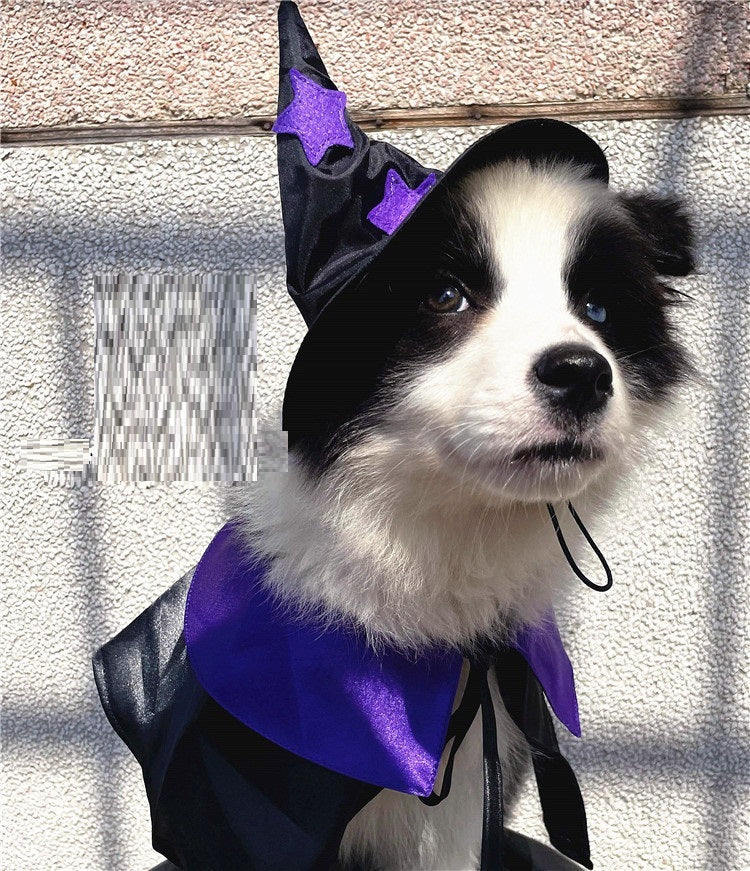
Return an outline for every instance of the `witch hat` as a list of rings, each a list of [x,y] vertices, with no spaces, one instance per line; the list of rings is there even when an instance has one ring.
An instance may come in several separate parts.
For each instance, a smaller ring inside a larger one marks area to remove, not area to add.
[[[351,119],[346,107],[347,97],[332,82],[294,1],[282,0],[278,12],[280,51],[278,116],[272,130],[277,133],[277,156],[285,241],[288,290],[309,328],[295,359],[285,392],[281,426],[287,431],[290,417],[300,418],[295,406],[304,401],[304,390],[296,387],[314,344],[325,341],[326,331],[320,327],[345,300],[349,311],[357,312],[351,297],[381,255],[439,189],[481,167],[513,157],[536,161],[556,158],[588,166],[590,176],[608,183],[608,165],[602,149],[588,136],[570,124],[550,119],[521,120],[494,130],[468,147],[445,171],[425,168],[409,155],[390,144],[369,138]]]

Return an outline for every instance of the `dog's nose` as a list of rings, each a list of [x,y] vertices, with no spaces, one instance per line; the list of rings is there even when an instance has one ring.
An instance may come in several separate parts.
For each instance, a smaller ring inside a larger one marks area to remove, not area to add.
[[[612,394],[612,370],[606,359],[588,346],[574,343],[565,343],[553,347],[544,352],[532,367],[538,385],[543,391],[547,401],[562,410],[570,412],[579,417],[600,410]]]

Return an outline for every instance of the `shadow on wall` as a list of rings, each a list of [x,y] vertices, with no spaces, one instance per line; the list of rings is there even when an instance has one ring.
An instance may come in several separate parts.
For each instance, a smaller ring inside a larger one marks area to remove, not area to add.
[[[86,316],[70,315],[69,300],[79,298],[83,280],[91,289],[94,271],[118,269],[110,262],[99,265],[90,251],[128,251],[128,262],[120,264],[125,271],[145,263],[146,271],[191,271],[189,267],[163,263],[163,247],[164,227],[141,228],[130,235],[125,249],[122,234],[114,227],[104,227],[84,221],[51,222],[49,226],[34,224],[33,234],[17,233],[13,228],[26,223],[5,212],[3,246],[7,258],[23,258],[23,265],[54,276],[57,310],[55,340],[60,351],[54,356],[61,361],[60,383],[65,384],[61,405],[64,413],[58,428],[65,433],[90,433],[93,408],[81,402],[80,385],[88,383],[88,373],[83,356],[64,353],[64,349],[85,347],[89,328]],[[112,778],[112,752],[130,755],[107,723],[100,706],[87,656],[89,686],[84,705],[72,710],[4,705],[2,713],[5,748],[11,752],[15,746],[58,747],[61,754],[75,749],[77,758],[89,760],[90,776],[99,812],[93,814],[100,832],[87,860],[93,868],[117,868],[122,856],[129,853],[120,821],[126,817],[127,796],[120,793]],[[91,653],[121,627],[112,628],[101,606],[107,585],[101,488],[90,487],[70,488],[66,505],[69,509],[69,535],[78,559],[74,573],[80,580],[72,590],[80,597],[78,629],[81,637],[80,649]],[[249,225],[241,229],[248,253],[246,262],[237,266],[237,271],[252,271],[254,251],[276,252],[280,261],[283,257],[283,239],[279,232],[266,234]],[[190,241],[189,250],[202,250],[219,229],[202,225],[183,226],[182,231]],[[227,269],[227,260],[237,260],[236,242],[223,249],[221,243],[211,247],[213,262],[207,269]],[[81,274],[70,274],[70,251],[81,252]],[[108,735],[107,751],[102,749],[101,735]],[[90,305],[86,315],[94,317]]]
[[[739,404],[741,392],[735,388],[747,379],[742,345],[732,341],[732,335],[749,336],[748,310],[741,293],[726,293],[715,312],[720,321],[714,353],[724,378],[716,384],[709,399],[712,441],[708,452],[710,488],[706,496],[710,529],[710,580],[705,586],[711,649],[716,657],[701,670],[702,696],[708,709],[701,719],[713,728],[698,749],[705,774],[703,868],[733,868],[742,841],[741,824],[736,818],[736,809],[742,806],[742,773],[727,771],[728,756],[748,759],[748,736],[731,735],[728,714],[741,694],[744,609],[735,579],[739,568],[737,558],[743,551],[742,535],[733,518],[741,516],[742,496],[738,485],[742,480],[741,459],[748,441],[748,417]],[[695,20],[684,72],[685,94],[700,70],[700,53],[707,51],[707,41],[712,43],[711,57],[721,57],[724,43],[738,43],[746,26],[745,12],[738,3],[704,4]],[[690,152],[676,143],[677,125],[669,130],[671,143],[661,156],[662,178],[684,180],[691,166]],[[738,257],[742,264],[740,287],[750,288],[750,257]],[[721,288],[729,288],[738,275],[722,274],[723,261],[718,262],[719,274],[713,276]],[[738,215],[726,215],[722,225],[731,232],[746,222]],[[699,270],[707,257],[699,250]],[[679,758],[684,756],[679,747],[674,749]],[[709,300],[698,300],[695,305],[708,304]]]

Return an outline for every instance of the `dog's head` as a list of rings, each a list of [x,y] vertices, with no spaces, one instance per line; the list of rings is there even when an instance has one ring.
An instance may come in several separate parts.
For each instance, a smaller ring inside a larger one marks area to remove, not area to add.
[[[328,315],[298,375],[287,427],[290,447],[314,476],[347,457],[377,455],[402,472],[422,470],[447,485],[468,485],[485,500],[501,503],[574,497],[622,459],[644,424],[691,369],[666,312],[679,296],[661,280],[663,275],[686,275],[693,267],[691,228],[679,202],[669,198],[620,195],[573,164],[512,160],[478,170],[456,185],[448,186],[399,233],[360,288]]]

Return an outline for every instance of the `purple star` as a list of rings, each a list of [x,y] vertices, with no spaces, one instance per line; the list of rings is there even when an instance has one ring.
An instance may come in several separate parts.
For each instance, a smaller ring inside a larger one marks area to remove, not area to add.
[[[289,72],[294,95],[293,100],[278,116],[272,130],[277,133],[292,133],[299,137],[308,161],[316,167],[330,146],[338,144],[353,148],[354,144],[345,116],[346,94],[340,91],[327,89],[309,79],[293,67]]]
[[[416,189],[410,189],[402,177],[393,169],[389,169],[386,177],[384,195],[383,200],[370,211],[367,216],[368,220],[389,235],[394,232],[436,181],[435,173],[430,173]]]

